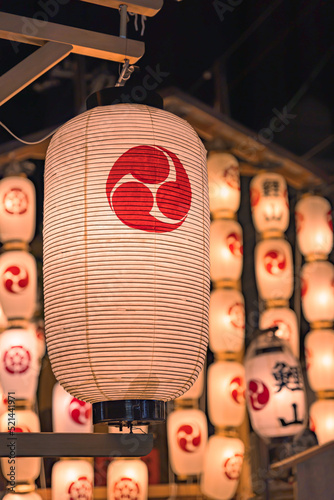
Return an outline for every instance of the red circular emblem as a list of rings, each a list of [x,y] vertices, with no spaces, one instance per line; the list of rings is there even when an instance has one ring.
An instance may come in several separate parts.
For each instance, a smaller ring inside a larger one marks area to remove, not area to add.
[[[264,265],[267,272],[272,275],[277,275],[284,271],[286,267],[287,263],[285,253],[281,250],[271,250],[266,253],[264,257]]]
[[[245,400],[245,390],[244,381],[242,377],[234,377],[230,382],[230,392],[232,397],[235,402],[239,404],[243,404]]]
[[[139,500],[139,496],[140,492],[139,484],[131,478],[123,477],[114,484],[114,496],[113,500]]]
[[[71,483],[68,489],[69,500],[92,500],[93,496],[93,490],[91,481],[87,477],[83,476],[78,478],[77,480]]]
[[[230,307],[228,313],[232,325],[236,328],[242,329],[245,328],[245,313],[244,304],[237,302]]]
[[[28,198],[26,194],[19,188],[13,188],[5,194],[3,200],[4,207],[6,212],[12,215],[20,215],[24,214],[27,210],[28,206]]]
[[[259,380],[250,380],[248,383],[248,398],[253,410],[258,411],[262,410],[267,404],[269,400],[270,395],[269,391],[267,387],[264,383]]]
[[[21,374],[25,372],[29,369],[31,360],[31,356],[29,351],[25,348],[21,346],[13,346],[4,353],[3,360],[4,366],[7,372],[11,374]]]
[[[238,480],[240,476],[241,471],[243,462],[243,454],[236,454],[226,460],[223,467],[224,468],[224,472],[226,476],[229,480]]]
[[[259,189],[255,187],[251,187],[250,190],[250,203],[252,208],[256,206],[259,203],[261,195]]]
[[[110,171],[106,185],[106,193],[111,208],[119,219],[126,225],[135,229],[156,233],[162,233],[176,230],[184,221],[191,206],[191,188],[187,174],[181,162],[175,154],[159,146],[137,146],[127,151],[119,157]]]
[[[228,185],[234,189],[240,191],[240,185],[239,168],[236,166],[232,165],[225,169],[223,174],[223,178]]]
[[[16,427],[13,429],[11,429],[7,432],[16,432],[18,433],[31,432],[30,428],[29,427],[25,425],[21,425],[20,427]]]
[[[8,291],[11,293],[16,294],[23,292],[29,283],[29,278],[28,271],[24,267],[20,266],[13,265],[8,267],[4,272],[3,277],[3,282],[6,289]]]
[[[77,399],[73,398],[70,403],[69,406],[69,414],[72,420],[76,423],[80,425],[84,425],[88,423],[91,417],[91,404]]]
[[[303,229],[304,223],[304,215],[301,213],[297,211],[296,210],[295,215],[296,233],[298,234]]]
[[[227,245],[231,253],[236,256],[239,257],[243,255],[243,249],[242,238],[240,234],[234,233],[230,233],[227,237],[226,239]]]
[[[177,442],[182,451],[190,453],[196,452],[201,443],[201,434],[199,425],[196,422],[191,424],[187,424],[183,425],[178,428],[176,436],[177,438]]]

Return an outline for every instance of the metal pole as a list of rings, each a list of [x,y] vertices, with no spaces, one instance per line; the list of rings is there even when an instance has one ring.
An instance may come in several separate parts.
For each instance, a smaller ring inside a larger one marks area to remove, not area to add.
[[[122,4],[119,6],[120,16],[120,37],[122,38],[126,38],[127,36],[127,5]]]

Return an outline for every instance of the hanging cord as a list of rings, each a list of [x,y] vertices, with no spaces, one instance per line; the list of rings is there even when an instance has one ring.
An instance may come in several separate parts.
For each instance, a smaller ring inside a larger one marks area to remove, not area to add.
[[[17,140],[22,143],[25,144],[30,145],[34,145],[42,143],[45,140],[53,135],[60,127],[58,127],[47,135],[41,139],[37,141],[26,141],[20,138],[13,133],[4,123],[0,121],[0,126],[1,126],[11,135]]]
[[[148,18],[144,15],[141,15],[141,30],[140,35],[143,36],[145,31],[145,23],[147,19]],[[138,14],[130,12],[127,13],[131,16],[135,16],[134,23],[135,30],[137,31],[139,30],[138,23]]]

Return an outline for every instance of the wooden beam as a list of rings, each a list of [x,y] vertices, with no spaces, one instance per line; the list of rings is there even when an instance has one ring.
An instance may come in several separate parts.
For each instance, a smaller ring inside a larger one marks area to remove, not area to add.
[[[82,55],[118,62],[124,62],[125,58],[129,60],[130,64],[134,64],[143,56],[145,47],[143,42],[133,40],[71,27],[48,22],[41,25],[41,21],[16,15],[0,12],[0,38],[8,40],[42,46],[47,42],[55,42],[73,46],[72,52]]]
[[[295,466],[308,460],[324,453],[330,450],[334,451],[334,441],[330,441],[322,445],[315,446],[297,454],[291,456],[281,461],[271,464],[271,470],[279,471],[289,469]]]
[[[7,102],[10,98],[14,96],[62,60],[69,55],[73,47],[70,45],[66,45],[53,42],[47,42],[45,45],[37,50],[3,75],[0,78],[0,106]]]
[[[0,168],[14,160],[18,161],[31,160],[35,159],[38,160],[45,160],[46,152],[50,141],[50,137],[41,143],[33,145],[25,145],[21,146],[21,143],[17,142],[14,147],[13,142],[9,143],[13,145],[12,149],[6,152],[0,153]],[[44,136],[41,134],[42,138]]]
[[[118,9],[120,5],[127,5],[128,11],[134,13],[151,17],[157,14],[163,5],[163,0],[132,0],[128,1],[116,0],[81,0],[83,1],[111,8]]]

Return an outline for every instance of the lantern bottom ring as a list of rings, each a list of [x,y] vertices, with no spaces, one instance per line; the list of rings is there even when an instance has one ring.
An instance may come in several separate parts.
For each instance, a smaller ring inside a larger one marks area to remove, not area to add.
[[[154,400],[117,400],[115,401],[106,401],[93,403],[93,423],[107,423],[111,425],[116,425],[130,427],[134,425],[143,425],[155,422],[161,422],[166,420],[166,405],[164,401]]]

